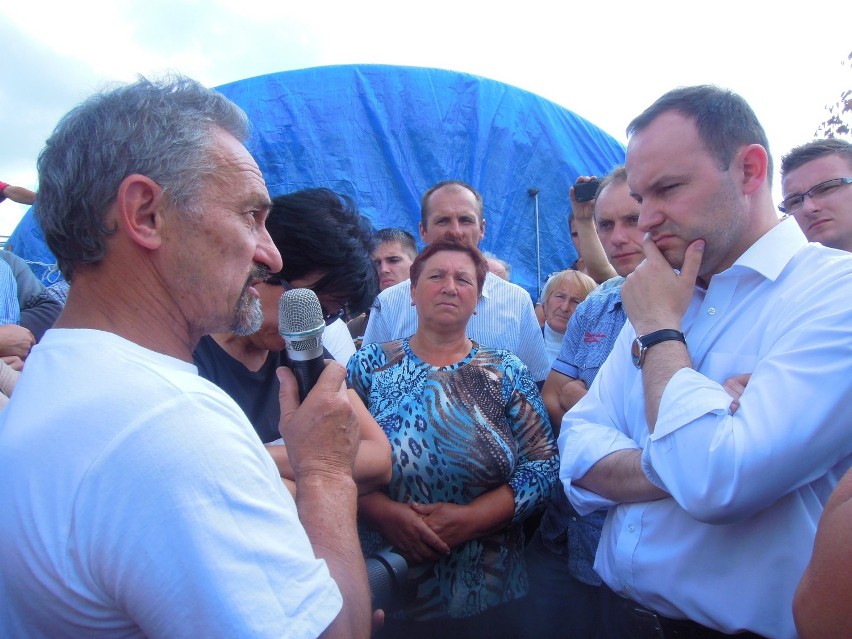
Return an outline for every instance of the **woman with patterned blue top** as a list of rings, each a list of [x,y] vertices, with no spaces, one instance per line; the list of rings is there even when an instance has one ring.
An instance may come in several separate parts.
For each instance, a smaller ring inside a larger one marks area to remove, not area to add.
[[[366,346],[351,358],[348,366],[351,383],[391,441],[393,475],[387,490],[363,496],[358,503],[365,553],[391,546],[406,558],[413,592],[400,611],[388,616],[382,637],[422,637],[514,637],[522,616],[517,600],[526,594],[527,582],[523,553],[523,521],[544,505],[558,472],[558,455],[545,408],[529,371],[514,354],[475,343],[464,332],[477,304],[488,267],[482,254],[460,237],[450,235],[427,246],[414,261],[410,269],[412,302],[418,313],[418,329],[411,338]]]

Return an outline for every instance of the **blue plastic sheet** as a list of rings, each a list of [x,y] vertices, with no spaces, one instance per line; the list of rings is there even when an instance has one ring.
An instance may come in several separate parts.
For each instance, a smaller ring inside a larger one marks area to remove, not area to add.
[[[539,253],[542,276],[568,267],[577,258],[567,230],[568,189],[578,175],[602,175],[624,160],[624,147],[597,127],[563,107],[521,89],[486,78],[446,70],[380,65],[346,65],[282,72],[238,81],[217,88],[245,110],[254,128],[248,144],[264,175],[272,196],[314,186],[324,186],[351,197],[376,228],[399,226],[418,236],[420,194],[443,179],[460,179],[473,185],[483,194],[487,232],[480,246],[512,264],[512,280],[537,296]],[[15,251],[34,236],[29,212],[10,240]],[[536,201],[528,190],[538,189],[540,254],[537,250]],[[35,258],[43,262],[45,246]]]
[[[446,70],[380,65],[346,65],[282,72],[243,80],[217,88],[246,111],[254,128],[248,147],[258,162],[272,196],[311,186],[324,186],[352,197],[376,228],[398,226],[418,235],[421,194],[431,185],[445,179],[460,179],[473,185],[484,195],[486,234],[480,246],[512,264],[512,280],[536,295],[538,287],[536,241],[535,202],[528,190],[538,188],[541,276],[569,267],[578,257],[568,234],[569,189],[578,175],[603,175],[625,160],[623,145],[585,119],[542,97],[495,80]]]

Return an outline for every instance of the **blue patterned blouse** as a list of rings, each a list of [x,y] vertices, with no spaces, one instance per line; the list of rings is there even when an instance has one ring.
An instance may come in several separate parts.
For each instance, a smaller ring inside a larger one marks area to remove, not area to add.
[[[386,492],[394,501],[405,502],[466,504],[486,492],[508,483],[514,492],[515,514],[507,528],[456,546],[448,556],[432,564],[410,568],[410,575],[418,586],[416,599],[403,613],[410,619],[473,616],[485,609],[523,596],[527,589],[521,522],[544,504],[558,475],[559,462],[554,436],[539,392],[527,368],[512,353],[475,344],[464,360],[450,366],[434,367],[415,356],[406,339],[365,346],[349,360],[348,370],[351,383],[391,442],[393,476]],[[362,526],[362,543],[367,553],[388,545],[375,530]]]

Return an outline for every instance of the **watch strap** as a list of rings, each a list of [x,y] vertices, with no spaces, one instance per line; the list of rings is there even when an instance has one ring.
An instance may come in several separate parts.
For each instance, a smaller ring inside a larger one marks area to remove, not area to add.
[[[675,329],[662,329],[640,336],[638,339],[642,346],[646,350],[652,346],[665,341],[680,341],[685,344],[686,342],[685,336],[682,332]]]
[[[640,336],[637,336],[633,343],[631,350],[631,355],[634,366],[639,369],[643,367],[645,358],[647,351],[650,347],[665,341],[679,341],[686,344],[685,336],[682,332],[674,329],[663,329]]]

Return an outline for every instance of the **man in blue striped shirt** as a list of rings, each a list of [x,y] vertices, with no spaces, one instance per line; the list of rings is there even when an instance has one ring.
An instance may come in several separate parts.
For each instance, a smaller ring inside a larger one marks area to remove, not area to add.
[[[483,345],[509,350],[521,359],[539,384],[543,383],[549,368],[542,335],[529,294],[520,287],[488,273],[475,313],[468,325],[468,337]],[[427,244],[451,232],[465,236],[474,246],[481,241],[485,232],[482,197],[472,186],[460,181],[449,180],[438,183],[425,192],[421,200],[421,214],[420,233],[422,241]],[[370,314],[363,343],[384,342],[413,335],[417,326],[417,314],[411,303],[410,281],[406,280],[381,292]]]
[[[0,259],[0,325],[13,324],[17,324],[20,318],[20,310],[17,292],[17,287],[11,267],[4,261]]]
[[[36,340],[31,331],[20,324],[20,308],[17,284],[12,269],[4,260],[0,259],[0,358],[15,369],[20,371],[23,361],[28,355]]]

